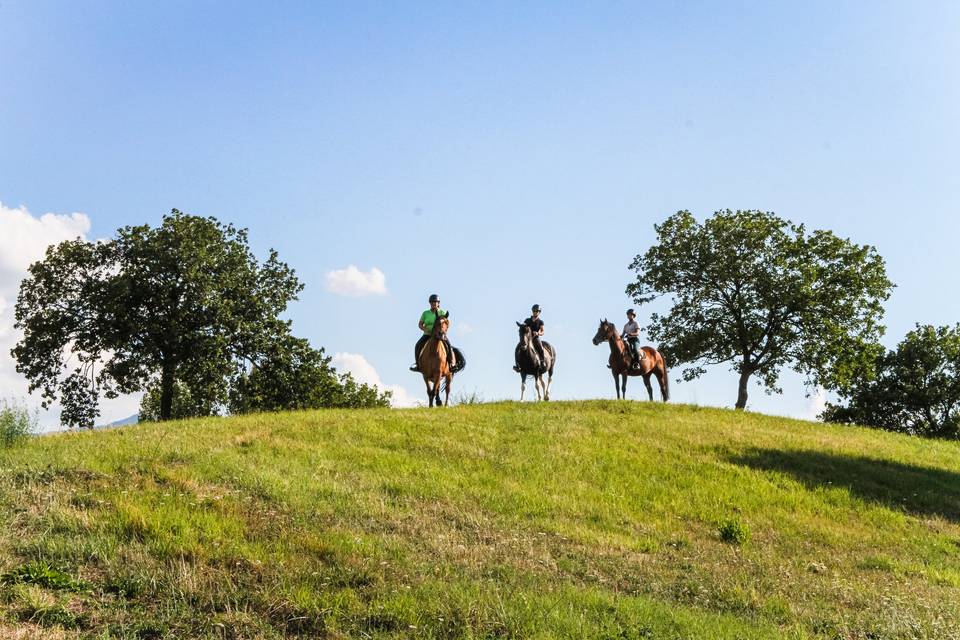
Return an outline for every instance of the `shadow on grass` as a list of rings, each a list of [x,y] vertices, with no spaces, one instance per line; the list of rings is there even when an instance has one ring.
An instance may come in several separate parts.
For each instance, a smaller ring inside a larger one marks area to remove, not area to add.
[[[844,455],[811,450],[752,449],[744,453],[729,457],[730,462],[758,470],[784,472],[810,488],[823,487],[848,487],[851,493],[863,499],[920,516],[940,516],[955,522],[960,522],[960,473],[865,457]]]

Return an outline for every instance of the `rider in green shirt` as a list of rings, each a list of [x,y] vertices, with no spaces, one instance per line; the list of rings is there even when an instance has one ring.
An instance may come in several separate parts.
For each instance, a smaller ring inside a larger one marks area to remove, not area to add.
[[[410,371],[420,371],[417,362],[421,351],[432,333],[434,325],[437,319],[446,313],[440,307],[440,302],[438,294],[432,294],[429,298],[430,308],[422,313],[418,323],[418,326],[423,333],[417,342],[415,348],[415,356],[414,365],[410,367]],[[452,370],[455,366],[455,358],[454,351],[448,340],[444,340],[447,353],[448,364]]]

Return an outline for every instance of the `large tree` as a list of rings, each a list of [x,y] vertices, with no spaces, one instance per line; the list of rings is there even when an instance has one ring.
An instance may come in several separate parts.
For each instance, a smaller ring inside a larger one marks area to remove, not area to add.
[[[820,418],[830,422],[853,423],[916,435],[954,439],[960,438],[960,327],[917,325],[894,350],[880,354],[876,360],[876,378],[859,380],[842,395],[847,404],[829,404]]]
[[[882,306],[893,286],[886,276],[884,262],[873,247],[855,244],[822,229],[811,232],[768,211],[718,211],[701,225],[689,211],[680,211],[656,227],[657,243],[630,264],[637,277],[625,289],[638,305],[649,303],[664,295],[672,299],[667,314],[653,313],[647,331],[673,365],[687,364],[683,377],[689,381],[705,373],[705,366],[729,362],[739,375],[736,408],[746,408],[749,379],[755,375],[769,392],[781,392],[776,383],[784,365],[806,375],[808,383],[846,390],[858,376],[868,375],[880,346]]]
[[[32,265],[21,286],[16,309],[16,325],[25,335],[12,351],[18,371],[28,376],[31,391],[40,389],[45,407],[59,397],[63,406],[62,421],[66,425],[91,426],[98,414],[98,396],[142,391],[154,384],[159,388],[159,418],[170,419],[177,384],[188,390],[193,402],[207,406],[226,406],[230,382],[260,360],[270,347],[289,333],[289,322],[278,317],[302,288],[293,271],[271,250],[266,261],[259,263],[249,249],[246,231],[210,218],[192,216],[173,210],[156,229],[146,225],[121,228],[114,239],[103,242],[68,241],[49,248],[44,259]]]

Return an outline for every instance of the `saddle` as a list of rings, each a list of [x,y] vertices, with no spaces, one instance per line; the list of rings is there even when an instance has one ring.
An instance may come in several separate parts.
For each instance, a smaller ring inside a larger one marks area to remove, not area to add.
[[[456,360],[455,364],[451,369],[451,373],[454,374],[458,373],[464,369],[466,365],[466,360],[462,352],[459,348],[450,345]],[[421,349],[416,360],[419,362],[419,358],[426,346],[426,344]]]
[[[547,341],[541,340],[540,343],[543,348],[544,356],[542,359],[537,353],[537,360],[532,363],[536,369],[542,372],[546,372],[548,368],[546,364],[546,358],[550,351],[550,346]],[[515,348],[515,359],[519,365],[521,360],[521,356],[527,354],[522,341],[520,341]]]

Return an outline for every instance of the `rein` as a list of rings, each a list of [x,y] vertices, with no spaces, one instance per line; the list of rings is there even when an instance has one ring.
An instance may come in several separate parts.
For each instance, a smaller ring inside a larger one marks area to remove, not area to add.
[[[621,355],[625,352],[625,345],[623,341],[619,336],[615,330],[613,330],[608,340],[611,348],[611,352]]]

